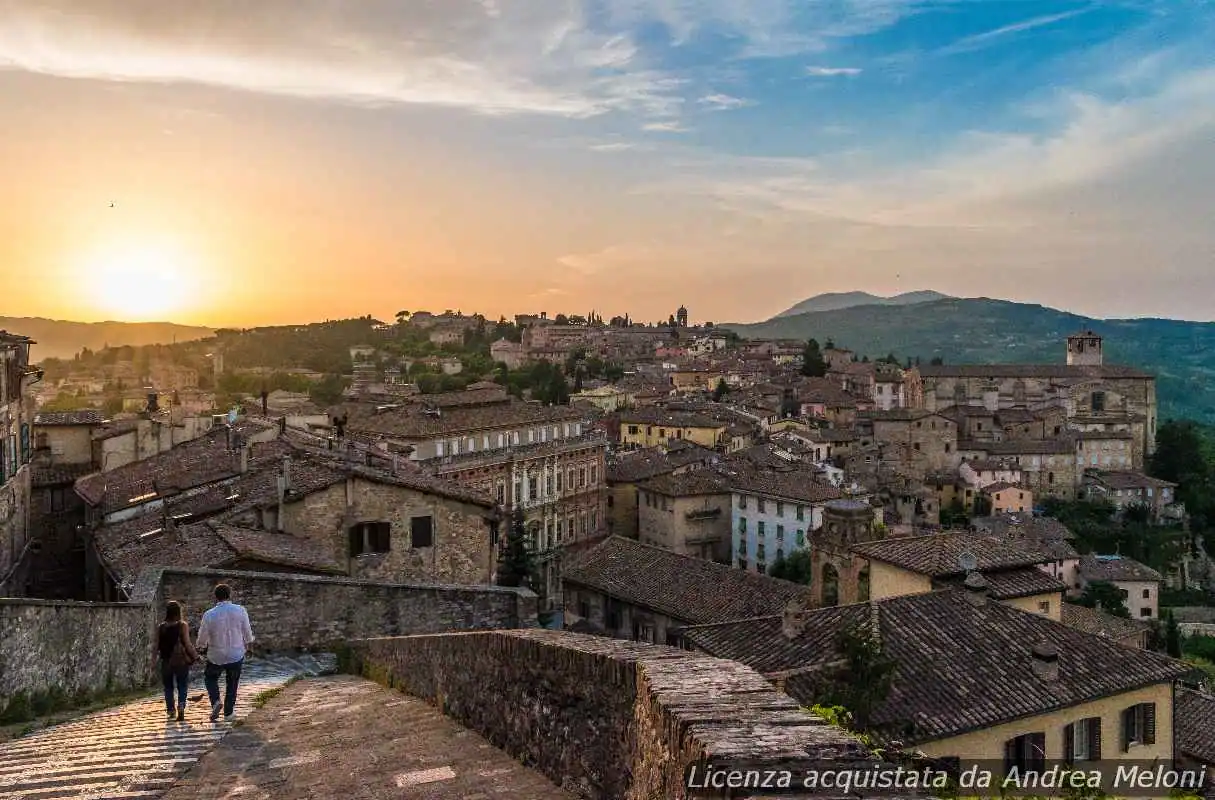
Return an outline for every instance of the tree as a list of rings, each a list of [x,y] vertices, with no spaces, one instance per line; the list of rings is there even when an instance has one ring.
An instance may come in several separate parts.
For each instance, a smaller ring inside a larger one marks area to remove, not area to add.
[[[944,362],[943,358],[939,356],[934,356],[929,362],[931,366],[943,366]]]
[[[834,671],[820,696],[820,702],[825,705],[841,706],[851,714],[855,727],[861,730],[868,728],[872,714],[888,696],[898,661],[885,655],[880,641],[865,627],[859,626],[842,629],[836,638],[836,648],[845,662]]]
[[[536,560],[527,534],[525,517],[521,509],[515,509],[511,516],[510,528],[500,554],[497,575],[498,586],[531,588],[535,592],[537,581]]]
[[[788,556],[779,556],[773,563],[768,571],[768,576],[803,584],[810,584],[812,575],[810,553],[808,548],[795,550]]]
[[[715,387],[713,394],[713,402],[720,402],[728,392],[729,388],[724,378],[719,378]]]
[[[1207,442],[1198,426],[1194,422],[1169,420],[1159,426],[1156,439],[1156,450],[1150,460],[1148,472],[1151,476],[1177,484],[1176,499],[1184,504],[1195,528],[1204,529],[1215,522],[1215,474]]]
[[[1171,610],[1166,613],[1165,648],[1168,655],[1175,658],[1182,658],[1182,638],[1179,626]]]
[[[826,350],[835,350],[835,345],[832,339],[828,338],[823,345]]]
[[[1087,585],[1075,603],[1088,607],[1099,609],[1109,614],[1124,618],[1130,618],[1130,614],[1121,590],[1112,583],[1107,581],[1093,581]]]
[[[801,371],[803,375],[811,377],[822,377],[826,375],[827,369],[827,365],[823,357],[817,341],[812,338],[806,344],[803,351],[803,361]]]
[[[554,325],[569,325],[569,318],[564,314],[557,314],[554,318]]]

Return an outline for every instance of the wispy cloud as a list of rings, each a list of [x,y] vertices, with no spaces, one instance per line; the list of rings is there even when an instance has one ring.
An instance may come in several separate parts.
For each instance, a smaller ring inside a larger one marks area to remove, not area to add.
[[[851,67],[840,67],[810,66],[805,69],[806,74],[813,77],[823,77],[854,76],[862,73],[862,69]]]
[[[1095,7],[1090,6],[1065,12],[1040,16],[977,34],[964,37],[936,52],[941,55],[947,55],[973,51],[1013,35],[1056,24],[1092,11]]]
[[[755,104],[752,101],[725,94],[718,93],[705,96],[699,99],[698,103],[712,110],[727,110],[739,108]]]
[[[651,132],[662,132],[673,133],[686,132],[688,129],[678,122],[672,121],[664,121],[662,122],[653,122],[642,125],[642,129]]]

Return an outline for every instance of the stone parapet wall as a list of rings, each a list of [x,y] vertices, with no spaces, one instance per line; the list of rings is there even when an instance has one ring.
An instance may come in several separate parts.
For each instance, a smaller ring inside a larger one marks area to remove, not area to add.
[[[805,710],[747,666],[669,647],[563,632],[532,629],[372,639],[352,643],[352,669],[433,703],[448,715],[565,788],[591,800],[683,800],[686,767],[703,759],[726,759],[775,765],[796,763],[845,764],[874,761],[859,740]]]
[[[152,639],[167,600],[181,601],[195,631],[203,612],[212,605],[213,587],[220,582],[231,585],[235,601],[247,607],[261,651],[316,651],[334,648],[353,638],[536,626],[536,596],[529,590],[487,586],[445,586],[422,584],[393,584],[292,574],[196,569],[154,569],[142,573],[126,603],[95,603],[0,597],[0,718],[13,703],[28,703],[54,695],[56,702],[146,687],[151,677]]]

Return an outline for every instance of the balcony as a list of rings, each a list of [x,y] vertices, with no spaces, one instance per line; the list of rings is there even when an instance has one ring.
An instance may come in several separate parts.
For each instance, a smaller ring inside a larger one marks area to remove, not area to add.
[[[685,519],[692,521],[700,521],[714,519],[720,517],[722,510],[719,508],[714,508],[710,509],[698,509],[685,512]]]

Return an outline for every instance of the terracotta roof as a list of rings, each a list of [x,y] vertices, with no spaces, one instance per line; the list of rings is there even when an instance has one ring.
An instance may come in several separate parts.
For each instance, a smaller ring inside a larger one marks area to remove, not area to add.
[[[1178,687],[1175,698],[1174,718],[1176,727],[1176,747],[1178,754],[1208,764],[1215,763],[1215,697],[1207,693],[1184,687]]]
[[[345,574],[347,569],[335,558],[331,549],[314,540],[285,533],[233,526],[219,523],[207,523],[239,558],[261,561],[266,563],[315,571]]]
[[[1041,517],[1028,514],[1001,514],[992,516],[972,518],[972,525],[976,530],[1011,539],[1062,540],[1074,539],[1075,535],[1059,521],[1050,517]]]
[[[664,426],[675,428],[726,428],[727,422],[697,412],[673,410],[654,406],[621,412],[620,417],[621,424],[630,425]]]
[[[927,378],[962,377],[979,378],[1079,378],[1083,379],[1154,378],[1151,374],[1132,367],[1112,365],[1094,366],[1078,366],[1062,364],[1028,365],[1002,364],[990,365],[925,365],[918,368],[922,377]]]
[[[402,403],[399,407],[377,412],[376,407],[359,404],[349,404],[339,407],[338,412],[349,414],[347,430],[357,433],[386,435],[408,439],[421,439],[515,426],[536,425],[550,423],[583,421],[584,414],[578,409],[568,406],[548,406],[512,399],[506,402],[492,402],[481,405],[460,405],[444,407],[439,414],[427,413],[423,405],[416,403]]]
[[[768,469],[758,469],[752,466],[741,464],[736,457],[725,467],[727,478],[732,489],[738,492],[759,495],[773,499],[807,503],[822,503],[843,497],[839,489],[830,484],[819,482],[817,470],[795,467],[787,471],[779,471]]]
[[[797,397],[801,403],[820,404],[834,407],[855,408],[857,404],[856,398],[843,389],[836,380],[810,377],[799,382],[797,386]]]
[[[1023,485],[1004,481],[999,481],[982,487],[981,492],[988,494],[993,494],[1007,490],[1012,489],[1027,491]]]
[[[801,671],[786,678],[785,691],[807,706],[818,699],[815,671],[839,659],[834,643],[840,631],[864,624],[875,624],[885,654],[898,662],[891,691],[872,716],[872,727],[911,744],[958,735],[1177,679],[1189,673],[1187,666],[1159,654],[1127,647],[999,602],[972,605],[962,590],[952,589],[861,604],[809,611],[796,621],[804,630],[792,639],[783,632],[783,615],[685,629],[686,638],[696,647],[718,657],[737,660],[766,674]],[[1031,648],[1045,642],[1058,649],[1058,676],[1051,681],[1033,672]]]
[[[854,545],[851,551],[866,558],[887,563],[920,574],[939,578],[956,575],[965,574],[966,570],[959,564],[959,558],[964,552],[974,556],[977,563],[976,569],[983,573],[1039,564],[1048,560],[1039,554],[1026,551],[1005,539],[968,532],[951,532],[910,537],[895,537]]]
[[[1163,578],[1159,572],[1133,559],[1118,555],[1105,555],[1087,554],[1081,557],[1080,566],[1080,574],[1089,581],[1161,582]]]
[[[1151,627],[1150,623],[1116,616],[1097,609],[1090,608],[1065,601],[1062,608],[1062,623],[1087,633],[1119,641],[1142,633]]]
[[[794,598],[808,595],[809,587],[673,552],[620,537],[613,536],[563,567],[562,580],[602,592],[614,598],[664,614],[682,623],[706,623],[774,613]]]
[[[101,425],[105,420],[101,410],[86,409],[63,412],[40,412],[35,415],[32,423],[36,426],[92,426]]]
[[[1128,471],[1106,471],[1090,470],[1085,472],[1085,477],[1093,480],[1112,490],[1127,489],[1146,489],[1175,488],[1177,484],[1167,481],[1151,477],[1141,473]]]
[[[667,474],[648,479],[638,484],[638,488],[646,491],[671,497],[687,497],[730,493],[730,486],[725,478],[712,469],[700,468],[676,474]]]
[[[132,501],[141,497],[153,498],[166,496],[238,475],[240,471],[240,448],[228,444],[228,428],[224,426],[212,430],[197,439],[181,444],[163,453],[125,465],[117,469],[84,477],[76,482],[75,490],[88,504],[100,507],[104,514],[133,505]],[[264,455],[271,457],[279,455],[276,444],[253,444],[250,459],[251,464]],[[247,423],[234,428],[236,445],[246,436],[267,430],[269,426]]]
[[[610,483],[630,483],[669,473],[696,463],[705,464],[718,457],[715,452],[685,440],[675,440],[666,448],[649,448],[615,453],[607,459],[606,480]]]
[[[1011,569],[989,571],[981,574],[988,585],[990,596],[997,600],[1008,600],[1042,594],[1066,592],[1069,586],[1036,567],[1030,566]],[[965,577],[958,575],[950,578],[947,583],[960,585]]]

